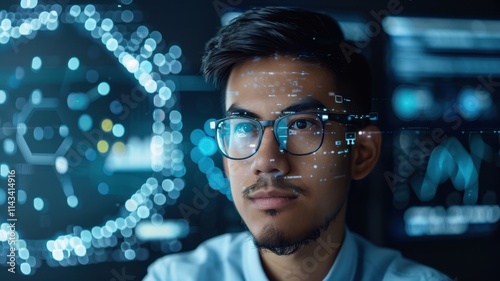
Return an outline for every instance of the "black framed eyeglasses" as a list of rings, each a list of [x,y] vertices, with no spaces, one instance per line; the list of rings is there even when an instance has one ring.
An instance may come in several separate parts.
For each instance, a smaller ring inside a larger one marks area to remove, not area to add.
[[[353,115],[332,113],[298,112],[279,117],[275,120],[258,120],[251,118],[237,115],[210,122],[210,128],[215,130],[216,141],[220,150],[225,157],[236,160],[242,160],[253,156],[259,149],[262,139],[265,127],[272,127],[274,136],[279,145],[280,151],[295,155],[307,155],[316,152],[322,145],[324,138],[324,129],[326,121],[333,121],[345,125],[350,124],[353,119]]]

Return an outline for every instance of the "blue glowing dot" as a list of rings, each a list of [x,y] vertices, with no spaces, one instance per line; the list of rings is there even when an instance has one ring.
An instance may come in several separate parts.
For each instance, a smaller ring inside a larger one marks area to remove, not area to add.
[[[38,0],[21,0],[20,2],[21,8],[26,9],[32,9],[36,7],[38,3]]]
[[[43,131],[44,137],[45,139],[49,140],[53,138],[54,136],[54,131],[52,127],[46,126]]]
[[[170,113],[169,118],[171,122],[175,124],[181,122],[182,118],[182,116],[180,112],[176,110],[172,110]]]
[[[126,259],[131,260],[135,259],[136,255],[135,251],[131,249],[129,249],[125,251],[124,255]]]
[[[168,100],[170,99],[172,95],[172,91],[167,87],[161,87],[159,91],[159,97],[163,100]]]
[[[96,151],[90,148],[85,151],[85,155],[86,159],[90,161],[94,161],[96,159],[97,155]]]
[[[478,96],[475,91],[476,90],[470,89],[465,89],[459,94],[458,99],[458,110],[461,115],[466,119],[470,121],[476,119],[480,116],[482,108],[481,102]]]
[[[142,25],[137,28],[137,35],[142,38],[146,38],[147,37],[149,33],[149,29],[146,26]]]
[[[151,216],[151,222],[154,224],[158,225],[162,223],[163,222],[163,218],[160,214],[156,213]]]
[[[166,201],[166,196],[164,195],[165,194],[159,193],[154,196],[153,200],[155,203],[156,204],[160,206],[164,205]]]
[[[19,204],[23,204],[26,203],[27,197],[27,193],[23,190],[18,190],[18,202]]]
[[[67,96],[67,104],[70,110],[86,110],[90,102],[89,94],[88,96],[86,93],[72,93]]]
[[[70,15],[74,17],[76,17],[80,15],[81,11],[81,7],[77,5],[75,5],[70,8]]]
[[[4,104],[6,102],[7,98],[7,94],[4,90],[0,90],[0,104]]]
[[[89,17],[90,17],[95,14],[96,9],[94,5],[87,5],[84,9],[84,14],[88,16]]]
[[[86,72],[86,78],[89,83],[96,83],[98,81],[99,77],[99,76],[98,72],[92,69]]]
[[[203,137],[199,142],[198,146],[200,150],[204,155],[209,156],[214,155],[217,150],[217,146],[214,139],[210,137]]]
[[[153,60],[154,64],[158,66],[161,66],[165,64],[165,58],[162,54],[158,53],[154,55]]]
[[[206,136],[204,132],[200,129],[196,129],[192,131],[190,135],[190,139],[192,143],[192,144],[197,145],[199,145],[198,144],[202,138]]]
[[[215,130],[211,129],[210,124],[210,122],[217,120],[212,118],[210,119],[208,119],[204,124],[204,130],[207,136],[209,136],[213,137],[215,134]]]
[[[125,5],[128,5],[132,3],[134,1],[132,0],[120,0],[121,3]]]
[[[74,247],[74,251],[77,256],[82,257],[86,255],[86,250],[85,246],[84,246],[80,244],[79,244]]]
[[[83,131],[88,131],[92,128],[93,124],[93,120],[92,119],[89,115],[85,114],[84,114],[80,116],[78,122],[78,127]]]
[[[36,105],[41,103],[43,96],[42,97],[42,92],[38,89],[37,89],[33,91],[31,97],[31,103]]]
[[[1,21],[0,28],[6,31],[9,31],[7,30],[11,29],[11,27],[12,23],[10,19],[6,18],[5,18]]]
[[[69,130],[68,126],[64,125],[61,125],[59,128],[59,135],[64,138],[66,138],[69,134]]]
[[[420,106],[416,91],[417,90],[405,88],[401,88],[396,90],[393,96],[392,101],[393,109],[396,116],[403,120],[407,121],[415,119],[419,114]]]
[[[113,127],[112,131],[114,136],[118,137],[122,137],[124,135],[125,131],[125,129],[123,125],[119,124],[115,124]]]
[[[18,254],[20,258],[25,260],[29,258],[29,253],[28,249],[24,248],[20,248],[18,251]]]
[[[8,165],[4,164],[1,164],[0,167],[0,176],[6,178],[9,173],[10,170]]]
[[[171,72],[174,74],[179,74],[182,70],[182,64],[177,60],[175,60],[171,62]]]
[[[98,192],[102,195],[107,195],[109,192],[109,185],[107,183],[101,182],[100,184],[99,182],[98,188]]]
[[[31,68],[32,66],[32,69],[36,71],[40,70],[40,69],[42,66],[42,61],[40,57],[37,56],[33,58]]]
[[[13,155],[15,153],[16,149],[16,148],[15,144],[13,140],[9,138],[8,138],[4,140],[3,146],[4,152],[8,155]]]
[[[60,156],[56,158],[55,165],[56,171],[60,174],[65,174],[68,170],[68,162],[66,158],[61,156]]]
[[[123,110],[123,106],[122,105],[118,100],[115,100],[111,102],[109,107],[111,112],[116,115],[121,114]]]
[[[134,20],[134,16],[133,12],[129,10],[126,10],[122,12],[121,17],[122,21],[126,23],[129,23],[133,21]]]
[[[86,30],[91,31],[92,31],[97,27],[97,23],[95,19],[91,18],[88,18],[85,22],[84,26]]]
[[[108,18],[104,19],[101,23],[101,26],[103,30],[109,32],[113,28],[114,24],[112,20]]]
[[[210,169],[214,167],[214,163],[212,159],[208,157],[203,157],[199,160],[198,165],[198,166],[201,172],[205,173]]]
[[[72,57],[68,62],[68,68],[73,71],[78,69],[80,65],[80,62],[78,58],[74,57]]]
[[[101,82],[98,86],[98,93],[103,96],[105,96],[109,94],[110,90],[110,85],[106,82]]]
[[[139,218],[144,218],[142,219],[149,217],[150,213],[150,210],[145,206],[139,206],[141,207],[137,208],[137,214]]]
[[[174,185],[173,181],[169,179],[165,179],[162,183],[162,188],[167,192],[169,192],[173,190],[175,186]]]
[[[44,138],[44,130],[40,127],[36,127],[33,132],[33,136],[35,140],[40,141]]]
[[[6,192],[2,189],[0,189],[0,205],[3,205],[6,201]]]
[[[69,207],[74,208],[78,206],[78,202],[79,202],[77,197],[75,195],[71,195],[67,197],[67,203]]]
[[[198,147],[196,147],[191,150],[190,155],[191,160],[195,163],[198,163],[201,158],[205,156]]]
[[[169,48],[169,52],[173,58],[177,59],[181,57],[182,53],[182,49],[177,45],[174,45]]]
[[[20,270],[24,275],[28,275],[31,274],[31,268],[29,264],[25,262],[23,264],[22,262],[20,266]]]
[[[40,197],[36,197],[36,199],[35,197],[33,201],[33,205],[35,209],[35,210],[39,211],[43,210],[44,206],[44,201]]]
[[[170,192],[169,191],[168,195],[170,198],[175,200],[179,198],[180,196],[180,192],[178,190],[174,190]]]
[[[106,42],[106,47],[108,50],[113,52],[114,51],[118,48],[119,44],[118,46],[118,41],[116,39],[112,38],[110,39]]]

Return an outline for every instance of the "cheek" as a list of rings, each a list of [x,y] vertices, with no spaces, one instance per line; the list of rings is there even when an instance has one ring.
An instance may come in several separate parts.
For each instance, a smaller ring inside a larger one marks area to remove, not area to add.
[[[226,163],[226,169],[229,174],[229,178],[233,192],[236,191],[240,192],[245,187],[253,183],[255,179],[255,177],[252,172],[250,168],[250,163],[246,160],[228,160]]]

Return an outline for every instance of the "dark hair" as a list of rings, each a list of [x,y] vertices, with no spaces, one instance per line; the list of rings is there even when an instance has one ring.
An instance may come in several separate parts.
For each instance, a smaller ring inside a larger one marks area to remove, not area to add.
[[[371,98],[371,89],[369,65],[361,55],[350,52],[346,54],[344,38],[341,28],[336,21],[327,15],[297,8],[283,7],[265,7],[251,9],[236,18],[228,25],[221,28],[215,37],[208,42],[205,47],[205,53],[202,60],[202,72],[207,80],[212,80],[217,87],[224,91],[231,71],[236,64],[244,62],[255,57],[265,57],[277,55],[292,55],[308,61],[317,62],[331,70],[336,79],[339,94],[351,99],[350,112],[358,114],[366,114],[370,112]]]

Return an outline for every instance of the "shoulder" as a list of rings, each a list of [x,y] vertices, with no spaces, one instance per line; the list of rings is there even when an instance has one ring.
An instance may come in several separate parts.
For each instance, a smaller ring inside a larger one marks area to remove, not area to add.
[[[369,272],[373,276],[379,276],[380,280],[392,280],[433,281],[452,281],[449,277],[438,271],[430,267],[405,258],[401,254],[400,252],[389,248],[380,247],[353,233],[353,237],[358,247],[359,253],[359,257],[358,266],[362,267],[363,276],[364,275]]]
[[[224,234],[210,239],[200,244],[195,250],[176,254],[169,254],[157,260],[149,266],[147,275],[143,281],[178,280],[226,280],[228,276],[236,276],[241,275],[241,261],[232,259],[229,263],[230,257],[239,257],[243,248],[243,244],[249,240],[248,233],[232,233],[230,234]]]

